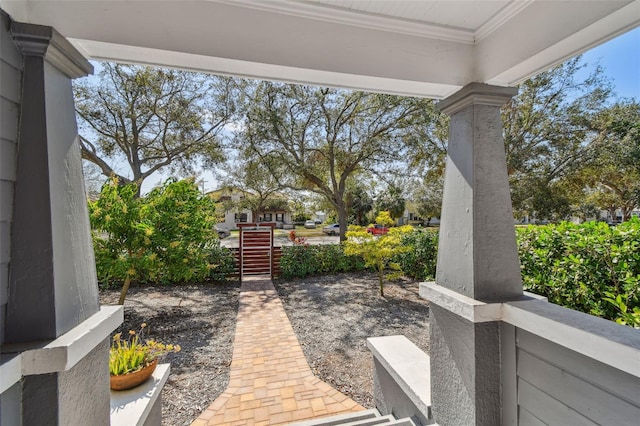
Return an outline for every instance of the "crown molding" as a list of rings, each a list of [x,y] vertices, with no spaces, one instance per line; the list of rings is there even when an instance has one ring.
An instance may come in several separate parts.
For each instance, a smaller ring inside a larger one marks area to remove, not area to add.
[[[535,0],[513,0],[484,23],[474,32],[474,41],[477,43],[489,35],[530,5]]]
[[[459,28],[449,27],[417,21],[350,10],[325,4],[310,2],[301,2],[289,0],[208,0],[212,2],[305,18],[318,20],[401,34],[442,40],[451,42],[467,44],[474,44],[482,40],[530,5],[535,0],[512,0],[503,8],[484,23],[475,31]]]
[[[475,35],[473,31],[459,28],[449,27],[392,17],[372,14],[364,12],[357,12],[318,3],[298,2],[287,0],[271,0],[267,1],[255,0],[207,0],[212,2],[270,12],[340,24],[355,26],[364,28],[384,31],[413,36],[423,37],[464,44],[475,44]]]

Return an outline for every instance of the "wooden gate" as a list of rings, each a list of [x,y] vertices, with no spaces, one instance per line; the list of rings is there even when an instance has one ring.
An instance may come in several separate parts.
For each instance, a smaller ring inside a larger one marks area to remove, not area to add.
[[[239,238],[239,268],[240,281],[244,276],[251,275],[269,275],[272,279],[274,274],[273,237],[275,223],[247,223],[238,225],[240,231]]]

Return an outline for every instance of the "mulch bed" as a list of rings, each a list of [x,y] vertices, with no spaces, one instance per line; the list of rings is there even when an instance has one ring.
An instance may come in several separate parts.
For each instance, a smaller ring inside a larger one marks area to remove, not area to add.
[[[418,296],[418,283],[408,280],[397,280],[385,285],[385,298],[379,296],[376,277],[368,272],[327,276],[310,277],[293,280],[276,280],[274,283],[310,366],[317,376],[366,407],[373,407],[372,386],[372,357],[366,346],[366,337],[403,334],[425,351],[429,350],[428,303]],[[149,335],[164,343],[176,343],[182,346],[181,352],[169,355],[161,362],[171,362],[171,374],[163,390],[163,425],[189,425],[218,396],[223,392],[228,384],[239,292],[239,282],[191,285],[143,286],[131,288],[125,304],[125,322],[118,331],[138,330],[143,321],[148,325]],[[102,304],[115,304],[120,291],[102,289],[100,296]]]

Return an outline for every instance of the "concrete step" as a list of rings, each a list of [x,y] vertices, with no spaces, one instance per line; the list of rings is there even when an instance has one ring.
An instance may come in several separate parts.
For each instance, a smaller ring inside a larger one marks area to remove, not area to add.
[[[390,423],[386,424],[389,426],[393,425],[396,426],[415,426],[419,425],[419,423],[415,423],[411,418],[405,418],[401,419],[395,420]]]
[[[387,415],[383,416],[375,409],[364,411],[309,420],[301,422],[291,423],[287,426],[373,426],[377,425],[392,426],[420,426],[420,424],[415,422],[409,418],[400,419],[396,420],[392,415]]]
[[[396,420],[392,415],[385,415],[387,416],[382,416],[365,420],[353,421],[342,424],[339,425],[344,426],[369,426],[380,425],[384,424],[385,426],[391,424]]]
[[[352,422],[363,421],[376,418],[380,418],[380,413],[375,409],[371,409],[363,411],[327,417],[288,424],[291,426],[329,426],[346,425]]]

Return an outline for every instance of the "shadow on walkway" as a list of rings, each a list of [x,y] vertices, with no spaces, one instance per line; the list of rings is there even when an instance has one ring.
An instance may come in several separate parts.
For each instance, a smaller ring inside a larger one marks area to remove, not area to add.
[[[191,426],[224,425],[274,425],[320,417],[364,410],[360,405],[314,376],[310,369],[272,282],[269,277],[247,277],[242,281],[229,384],[226,390],[193,422]]]

